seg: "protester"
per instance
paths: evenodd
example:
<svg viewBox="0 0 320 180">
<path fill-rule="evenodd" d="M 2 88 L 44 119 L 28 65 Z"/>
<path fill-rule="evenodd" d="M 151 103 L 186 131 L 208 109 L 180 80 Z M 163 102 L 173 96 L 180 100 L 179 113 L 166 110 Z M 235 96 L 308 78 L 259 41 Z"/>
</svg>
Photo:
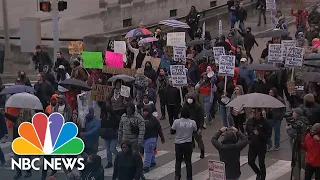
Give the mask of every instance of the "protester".
<svg viewBox="0 0 320 180">
<path fill-rule="evenodd" d="M 139 49 L 134 48 L 131 44 L 128 38 L 127 41 L 127 46 L 129 50 L 133 53 L 133 62 L 131 66 L 131 69 L 137 69 L 141 68 L 143 61 L 144 60 L 146 55 L 146 51 L 145 47 L 141 46 L 139 46 Z"/>
<path fill-rule="evenodd" d="M 257 3 L 256 9 L 259 11 L 258 25 L 256 26 L 260 26 L 261 24 L 261 15 L 263 15 L 264 20 L 264 24 L 266 24 L 266 1 L 264 0 L 258 0 Z"/>
<path fill-rule="evenodd" d="M 108 98 L 108 102 L 112 107 L 112 108 L 117 115 L 120 116 L 125 112 L 125 108 L 124 97 L 121 96 L 120 93 L 122 81 L 120 80 L 116 80 L 118 81 L 115 81 L 113 90 L 111 92 Z"/>
<path fill-rule="evenodd" d="M 97 155 L 89 155 L 87 159 L 86 160 L 85 168 L 83 172 L 82 173 L 82 178 L 85 180 L 104 180 L 104 170 L 101 163 L 101 157 Z"/>
<path fill-rule="evenodd" d="M 237 19 L 239 22 L 239 27 L 242 32 L 245 32 L 245 27 L 244 23 L 247 19 L 247 10 L 243 8 L 244 4 L 245 3 L 241 2 L 239 4 L 239 9 L 237 11 Z"/>
<path fill-rule="evenodd" d="M 25 72 L 23 71 L 19 71 L 18 74 L 18 78 L 20 78 L 21 83 L 26 86 L 32 86 L 30 81 Z"/>
<path fill-rule="evenodd" d="M 265 180 L 266 178 L 266 173 L 265 158 L 268 140 L 271 136 L 271 129 L 268 124 L 266 120 L 263 118 L 262 113 L 262 109 L 256 108 L 252 110 L 252 118 L 249 119 L 246 124 L 246 131 L 248 135 L 249 142 L 248 159 L 248 163 L 257 176 L 257 180 Z M 259 169 L 257 166 L 255 162 L 257 157 L 258 157 Z"/>
<path fill-rule="evenodd" d="M 169 78 L 169 83 L 166 89 L 166 101 L 168 116 L 168 120 L 171 127 L 175 119 L 178 119 L 179 111 L 180 113 L 181 103 L 181 97 L 179 89 L 175 87 L 173 87 L 171 78 L 170 80 Z"/>
<path fill-rule="evenodd" d="M 88 76 L 87 73 L 84 68 L 83 68 L 78 60 L 77 60 L 73 62 L 73 68 L 71 74 L 71 78 L 77 79 L 85 82 L 88 80 Z M 67 69 L 66 72 L 68 72 Z"/>
<path fill-rule="evenodd" d="M 35 95 L 39 98 L 44 108 L 48 106 L 48 103 L 50 99 L 54 92 L 54 89 L 50 83 L 44 79 L 44 73 L 39 73 L 37 76 L 37 82 L 34 86 L 35 91 L 36 91 Z"/>
<path fill-rule="evenodd" d="M 45 113 L 48 115 L 52 114 L 54 111 L 54 109 L 58 102 L 58 96 L 57 94 L 53 94 L 50 99 L 49 101 L 49 105 L 45 108 Z"/>
<path fill-rule="evenodd" d="M 158 77 L 157 78 L 156 85 L 157 89 L 157 93 L 159 94 L 160 105 L 161 115 L 160 120 L 162 120 L 166 119 L 166 89 L 168 85 L 168 78 L 165 73 L 166 73 L 165 70 L 166 69 L 160 68 Z"/>
<path fill-rule="evenodd" d="M 186 18 L 186 21 L 189 26 L 190 26 L 189 31 L 189 35 L 192 41 L 194 38 L 195 33 L 198 28 L 198 27 L 200 16 L 198 12 L 195 7 L 196 6 L 192 6 L 189 13 Z"/>
<path fill-rule="evenodd" d="M 244 124 L 246 120 L 246 116 L 245 111 L 243 107 L 238 107 L 240 108 L 232 107 L 234 108 L 230 108 L 230 112 L 234 122 L 235 126 L 235 128 L 240 130 L 243 133 L 245 133 L 243 124 Z M 237 85 L 235 88 L 233 93 L 231 97 L 231 101 L 235 99 L 239 96 L 244 95 L 243 89 L 241 85 Z"/>
<path fill-rule="evenodd" d="M 239 179 L 241 173 L 240 166 L 241 168 L 240 161 L 240 152 L 245 148 L 248 143 L 248 141 L 244 134 L 234 127 L 229 128 L 223 127 L 213 136 L 211 141 L 214 147 L 219 151 L 220 161 L 224 162 L 225 164 L 225 169 L 226 179 L 229 180 Z M 220 142 L 219 143 L 219 139 L 222 134 L 224 134 L 224 139 Z"/>
<path fill-rule="evenodd" d="M 146 61 L 144 71 L 144 75 L 152 81 L 151 87 L 155 88 L 157 76 L 157 74 L 153 68 L 151 63 L 150 61 Z"/>
<path fill-rule="evenodd" d="M 191 159 L 193 150 L 192 143 L 192 139 L 193 133 L 197 133 L 197 125 L 195 121 L 190 119 L 190 109 L 186 107 L 182 107 L 181 110 L 181 118 L 174 121 L 170 131 L 172 135 L 173 134 L 176 134 L 175 141 L 176 160 L 175 165 L 175 180 L 181 180 L 181 165 L 182 161 L 184 161 L 186 165 L 187 177 L 188 180 L 192 180 L 192 166 Z"/>
<path fill-rule="evenodd" d="M 48 66 L 48 69 L 52 69 L 51 68 L 53 64 L 51 59 L 48 53 L 42 50 L 41 46 L 39 45 L 37 45 L 32 60 L 35 66 L 35 70 L 38 70 L 39 72 L 43 72 L 45 66 Z"/>
<path fill-rule="evenodd" d="M 271 85 L 266 81 L 265 76 L 265 71 L 259 71 L 255 72 L 257 73 L 257 79 L 254 81 L 249 89 L 249 93 L 256 93 L 269 94 L 269 91 L 271 87 Z"/>
<path fill-rule="evenodd" d="M 55 63 L 54 64 L 53 70 L 56 72 L 58 72 L 59 69 L 58 69 L 60 65 L 63 65 L 68 73 L 71 74 L 72 69 L 69 61 L 67 60 L 63 57 L 61 52 L 57 52 L 56 55 L 57 55 L 57 59 Z"/>
<path fill-rule="evenodd" d="M 315 124 L 320 122 L 319 118 L 320 116 L 320 105 L 315 102 L 315 99 L 313 94 L 308 94 L 306 95 L 305 95 L 303 99 L 304 99 L 304 106 L 305 106 L 304 110 L 307 118 L 311 125 Z"/>
<path fill-rule="evenodd" d="M 69 104 L 67 103 L 66 102 L 65 96 L 63 95 L 58 95 L 58 104 L 55 106 L 53 111 L 56 112 L 57 112 L 63 115 L 65 122 L 69 122 L 72 121 L 72 110 Z"/>
<path fill-rule="evenodd" d="M 57 76 L 56 77 L 58 84 L 59 84 L 63 81 L 67 79 L 70 79 L 71 78 L 69 74 L 66 71 L 64 66 L 62 65 L 61 64 L 58 68 Z M 65 88 L 60 85 L 58 85 L 58 91 L 60 94 L 64 94 L 65 92 L 69 91 L 69 90 Z"/>
<path fill-rule="evenodd" d="M 145 92 L 148 96 L 149 100 L 153 102 L 155 105 L 157 102 L 157 93 L 154 87 L 151 79 L 148 79 L 145 83 Z"/>
<path fill-rule="evenodd" d="M 192 54 L 188 54 L 186 58 L 187 62 L 187 70 L 188 68 L 187 76 L 190 81 L 190 83 L 195 84 L 193 85 L 197 84 L 197 83 L 200 79 L 200 74 L 199 69 L 193 60 L 193 58 Z"/>
</svg>

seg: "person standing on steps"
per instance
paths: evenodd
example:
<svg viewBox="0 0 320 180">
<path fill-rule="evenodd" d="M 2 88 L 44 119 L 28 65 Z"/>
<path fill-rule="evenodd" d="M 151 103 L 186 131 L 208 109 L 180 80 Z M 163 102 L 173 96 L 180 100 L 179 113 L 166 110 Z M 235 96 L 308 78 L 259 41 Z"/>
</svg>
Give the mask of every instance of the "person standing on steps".
<svg viewBox="0 0 320 180">
<path fill-rule="evenodd" d="M 259 18 L 258 25 L 256 26 L 260 26 L 261 24 L 261 15 L 263 15 L 264 20 L 264 24 L 266 24 L 266 0 L 258 0 L 256 8 L 259 12 Z"/>
</svg>

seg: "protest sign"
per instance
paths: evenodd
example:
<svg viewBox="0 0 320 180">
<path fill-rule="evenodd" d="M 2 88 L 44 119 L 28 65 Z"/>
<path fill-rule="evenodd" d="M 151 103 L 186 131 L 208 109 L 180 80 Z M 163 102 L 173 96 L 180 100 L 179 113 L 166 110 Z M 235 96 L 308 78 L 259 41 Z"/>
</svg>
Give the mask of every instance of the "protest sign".
<svg viewBox="0 0 320 180">
<path fill-rule="evenodd" d="M 78 117 L 78 119 L 76 121 L 78 120 L 78 122 L 75 122 L 79 125 L 83 128 L 84 128 L 85 122 L 85 118 L 89 111 L 89 101 L 88 92 L 84 92 L 82 93 L 77 95 Z"/>
<path fill-rule="evenodd" d="M 208 162 L 209 179 L 210 180 L 224 180 L 226 179 L 225 172 L 225 163 L 220 161 L 210 160 Z"/>
<path fill-rule="evenodd" d="M 223 30 L 222 22 L 223 21 L 219 20 L 219 36 L 220 38 L 223 34 L 222 30 Z"/>
<path fill-rule="evenodd" d="M 122 54 L 108 51 L 106 51 L 105 56 L 105 62 L 108 67 L 117 67 L 122 68 L 123 66 L 123 56 Z"/>
<path fill-rule="evenodd" d="M 167 46 L 178 46 L 182 47 L 186 45 L 185 40 L 185 32 L 175 32 L 171 33 L 167 33 Z"/>
<path fill-rule="evenodd" d="M 220 46 L 222 47 L 213 47 L 213 51 L 215 60 L 215 64 L 219 64 L 219 59 L 221 55 L 225 55 L 225 51 L 224 47 Z"/>
<path fill-rule="evenodd" d="M 180 86 L 187 86 L 187 73 L 184 65 L 170 65 L 170 69 L 172 82 L 173 86 L 177 87 Z"/>
<path fill-rule="evenodd" d="M 275 0 L 266 0 L 266 10 L 275 10 L 276 8 L 276 4 Z"/>
<path fill-rule="evenodd" d="M 282 40 L 281 43 L 281 48 L 283 59 L 284 60 L 286 60 L 287 53 L 287 49 L 290 47 L 295 47 L 296 45 L 296 44 L 295 40 Z"/>
<path fill-rule="evenodd" d="M 126 53 L 127 49 L 126 51 L 126 42 L 124 41 L 114 41 L 114 52 L 119 53 L 123 55 L 123 62 L 127 63 L 125 62 L 127 62 Z"/>
<path fill-rule="evenodd" d="M 83 52 L 82 52 L 81 56 L 83 60 L 83 66 L 84 68 L 101 69 L 103 68 L 102 56 L 102 52 L 91 52 L 85 51 Z"/>
<path fill-rule="evenodd" d="M 69 54 L 73 55 L 74 54 L 79 54 L 83 52 L 83 42 L 81 41 L 69 41 L 68 46 Z"/>
<path fill-rule="evenodd" d="M 285 64 L 286 67 L 301 67 L 303 64 L 304 48 L 294 47 L 289 47 L 287 51 L 287 54 Z"/>
<path fill-rule="evenodd" d="M 174 53 L 174 61 L 178 62 L 179 61 L 184 62 L 182 63 L 186 63 L 186 49 L 185 47 L 181 47 L 175 46 L 173 47 Z"/>
<path fill-rule="evenodd" d="M 219 61 L 219 75 L 224 76 L 229 76 L 233 77 L 234 76 L 235 60 L 235 56 L 229 55 L 221 55 Z"/>
<path fill-rule="evenodd" d="M 142 63 L 141 68 L 144 68 L 145 67 L 145 63 L 148 61 L 150 61 L 154 70 L 157 71 L 159 67 L 161 60 L 160 58 L 156 58 L 149 56 L 145 56 L 145 57 Z"/>
<path fill-rule="evenodd" d="M 283 59 L 281 48 L 281 44 L 269 44 L 268 53 L 268 62 L 271 63 L 282 63 Z"/>
<path fill-rule="evenodd" d="M 113 88 L 112 86 L 105 85 L 101 85 L 95 84 L 93 86 L 92 84 L 91 91 L 91 96 L 94 101 L 102 101 L 106 102 L 108 97 L 112 92 Z"/>
<path fill-rule="evenodd" d="M 129 98 L 127 97 L 130 97 L 130 89 L 131 91 L 130 87 L 122 85 L 121 84 L 120 94 L 121 96 Z"/>
<path fill-rule="evenodd" d="M 136 70 L 135 69 L 125 68 L 112 67 L 104 66 L 102 71 L 103 73 L 114 74 L 114 75 L 117 74 L 125 74 L 131 76 L 135 76 L 136 72 Z"/>
</svg>

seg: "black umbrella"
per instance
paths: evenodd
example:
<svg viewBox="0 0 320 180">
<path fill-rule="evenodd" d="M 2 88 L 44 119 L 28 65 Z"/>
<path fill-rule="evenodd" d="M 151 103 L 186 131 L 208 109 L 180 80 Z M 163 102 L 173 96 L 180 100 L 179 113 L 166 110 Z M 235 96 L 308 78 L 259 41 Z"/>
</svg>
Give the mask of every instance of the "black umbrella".
<svg viewBox="0 0 320 180">
<path fill-rule="evenodd" d="M 266 32 L 264 32 L 255 36 L 256 38 L 260 38 L 275 37 L 279 37 L 284 36 L 289 34 L 290 33 L 286 30 L 278 29 L 274 29 Z"/>
<path fill-rule="evenodd" d="M 250 64 L 246 67 L 250 70 L 254 70 L 257 71 L 257 70 L 266 71 L 274 71 L 279 69 L 275 66 L 270 64 Z"/>
<path fill-rule="evenodd" d="M 303 80 L 305 82 L 313 82 L 320 83 L 320 73 L 318 72 L 304 72 L 297 76 L 297 79 Z"/>
<path fill-rule="evenodd" d="M 214 54 L 212 50 L 203 49 L 199 54 L 195 56 L 194 60 L 196 60 L 196 61 L 205 57 L 209 57 L 207 58 L 212 57 L 214 57 Z"/>
<path fill-rule="evenodd" d="M 60 83 L 59 84 L 59 85 L 68 89 L 73 88 L 79 90 L 88 91 L 92 90 L 91 89 L 87 83 L 83 81 L 77 79 L 71 78 L 72 79 L 67 79 L 63 81 Z"/>
<path fill-rule="evenodd" d="M 319 60 L 315 60 L 307 61 L 304 62 L 303 65 L 316 68 L 320 68 L 320 58 Z"/>
<path fill-rule="evenodd" d="M 30 93 L 34 93 L 35 91 L 33 87 L 22 85 L 13 85 L 15 86 L 10 86 L 2 90 L 0 94 L 1 95 L 13 94 L 25 92 Z"/>
<path fill-rule="evenodd" d="M 318 60 L 320 60 L 320 53 L 309 53 L 311 54 L 306 54 L 304 58 L 305 61 Z"/>
<path fill-rule="evenodd" d="M 193 40 L 186 43 L 186 45 L 187 47 L 192 46 L 205 44 L 206 42 L 206 40 L 198 39 L 194 40 Z"/>
</svg>

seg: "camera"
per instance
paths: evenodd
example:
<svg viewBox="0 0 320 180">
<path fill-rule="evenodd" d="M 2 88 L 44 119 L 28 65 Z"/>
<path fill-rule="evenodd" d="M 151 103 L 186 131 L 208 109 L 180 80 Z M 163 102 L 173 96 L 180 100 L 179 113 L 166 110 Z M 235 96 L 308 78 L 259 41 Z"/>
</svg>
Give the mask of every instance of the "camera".
<svg viewBox="0 0 320 180">
<path fill-rule="evenodd" d="M 302 121 L 295 121 L 293 117 L 293 112 L 291 111 L 287 112 L 286 112 L 284 116 L 285 119 L 288 125 L 291 125 L 292 128 L 296 130 L 297 133 L 298 131 L 298 134 L 302 133 L 302 131 L 305 125 Z"/>
<path fill-rule="evenodd" d="M 286 121 L 288 124 L 289 125 L 293 124 L 294 122 L 293 116 L 293 112 L 291 111 L 289 111 L 285 113 L 284 117 Z"/>
</svg>

